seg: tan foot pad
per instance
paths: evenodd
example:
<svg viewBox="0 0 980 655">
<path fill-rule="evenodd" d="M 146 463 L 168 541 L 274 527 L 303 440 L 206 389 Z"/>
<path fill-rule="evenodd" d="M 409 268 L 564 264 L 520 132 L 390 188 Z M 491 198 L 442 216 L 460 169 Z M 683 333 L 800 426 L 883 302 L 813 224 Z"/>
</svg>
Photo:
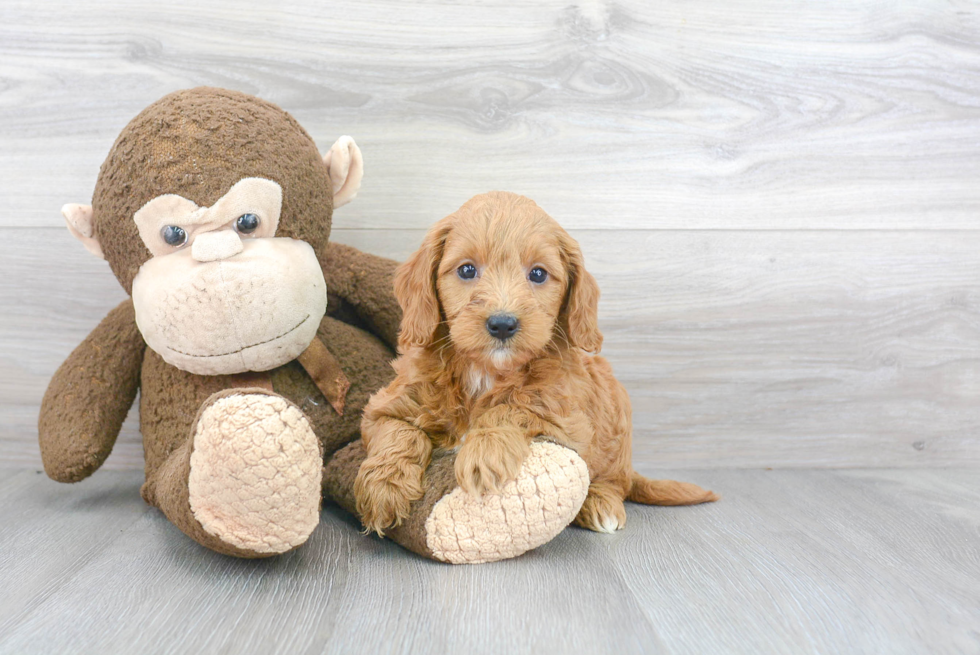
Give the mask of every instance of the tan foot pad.
<svg viewBox="0 0 980 655">
<path fill-rule="evenodd" d="M 436 504 L 426 522 L 426 543 L 436 559 L 453 563 L 483 563 L 514 557 L 548 542 L 564 529 L 576 516 L 586 497 L 589 485 L 587 465 L 573 450 L 546 442 L 535 442 L 516 480 L 506 485 L 501 493 L 473 497 L 457 487 Z"/>
<path fill-rule="evenodd" d="M 277 395 L 237 394 L 220 398 L 202 412 L 195 431 L 188 486 L 190 506 L 194 516 L 207 532 L 238 548 L 265 554 L 285 552 L 305 542 L 318 523 L 321 497 L 322 460 L 316 438 L 307 420 L 299 409 Z"/>
</svg>

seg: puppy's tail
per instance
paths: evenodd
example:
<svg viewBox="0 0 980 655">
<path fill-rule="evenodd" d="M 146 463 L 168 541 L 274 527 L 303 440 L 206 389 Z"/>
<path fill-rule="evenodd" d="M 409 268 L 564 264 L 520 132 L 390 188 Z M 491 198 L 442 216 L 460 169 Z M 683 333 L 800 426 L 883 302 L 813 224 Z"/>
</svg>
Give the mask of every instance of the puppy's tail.
<svg viewBox="0 0 980 655">
<path fill-rule="evenodd" d="M 645 504 L 667 506 L 691 505 L 720 500 L 720 496 L 695 484 L 670 480 L 652 480 L 644 477 L 634 471 L 631 477 L 631 488 L 626 500 Z"/>
</svg>

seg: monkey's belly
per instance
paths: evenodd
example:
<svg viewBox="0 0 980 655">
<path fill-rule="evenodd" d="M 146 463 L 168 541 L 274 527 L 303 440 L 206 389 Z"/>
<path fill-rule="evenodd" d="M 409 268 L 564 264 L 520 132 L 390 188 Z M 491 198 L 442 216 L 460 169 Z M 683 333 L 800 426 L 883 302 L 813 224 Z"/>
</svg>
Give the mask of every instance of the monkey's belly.
<svg viewBox="0 0 980 655">
<path fill-rule="evenodd" d="M 361 413 L 370 395 L 388 383 L 395 375 L 390 363 L 395 354 L 370 333 L 330 317 L 323 317 L 317 335 L 338 361 L 350 383 L 343 415 L 337 414 L 299 363 L 294 361 L 268 372 L 274 391 L 297 405 L 305 413 L 324 449 L 324 455 L 328 458 L 338 449 L 360 436 Z M 235 376 L 199 376 L 168 365 L 157 353 L 147 349 L 142 371 L 140 407 L 140 419 L 148 476 L 152 474 L 173 450 L 189 439 L 202 404 L 214 393 L 238 386 Z"/>
<path fill-rule="evenodd" d="M 328 316 L 322 319 L 318 332 L 318 337 L 340 364 L 350 383 L 342 416 L 338 415 L 299 363 L 295 361 L 272 371 L 273 389 L 299 406 L 309 418 L 324 447 L 325 458 L 329 458 L 338 449 L 360 437 L 360 422 L 363 409 L 371 395 L 394 379 L 394 370 L 389 366 L 395 355 L 380 339 L 363 330 Z"/>
</svg>

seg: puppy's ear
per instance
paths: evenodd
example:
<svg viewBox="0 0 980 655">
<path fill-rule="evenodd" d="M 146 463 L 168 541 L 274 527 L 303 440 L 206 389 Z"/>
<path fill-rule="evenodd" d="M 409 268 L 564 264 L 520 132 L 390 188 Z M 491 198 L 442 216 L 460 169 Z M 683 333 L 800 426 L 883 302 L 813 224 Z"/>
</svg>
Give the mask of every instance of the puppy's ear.
<svg viewBox="0 0 980 655">
<path fill-rule="evenodd" d="M 598 303 L 600 292 L 596 280 L 585 268 L 581 250 L 577 242 L 565 233 L 561 241 L 562 256 L 566 263 L 569 284 L 564 309 L 564 315 L 568 339 L 571 345 L 581 348 L 586 351 L 596 353 L 600 351 L 603 340 L 603 336 L 598 328 Z"/>
<path fill-rule="evenodd" d="M 435 331 L 441 320 L 441 316 L 436 286 L 437 269 L 441 259 L 446 238 L 451 229 L 451 215 L 436 223 L 428 232 L 420 248 L 414 253 L 396 271 L 394 281 L 394 294 L 403 311 L 398 340 L 399 350 L 404 351 L 413 346 L 425 346 L 432 343 Z"/>
</svg>

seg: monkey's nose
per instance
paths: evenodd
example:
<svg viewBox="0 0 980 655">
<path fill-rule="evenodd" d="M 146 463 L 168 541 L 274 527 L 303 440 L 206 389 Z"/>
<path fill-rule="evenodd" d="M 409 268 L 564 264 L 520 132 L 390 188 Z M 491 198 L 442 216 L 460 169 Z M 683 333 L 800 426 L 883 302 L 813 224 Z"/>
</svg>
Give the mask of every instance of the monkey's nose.
<svg viewBox="0 0 980 655">
<path fill-rule="evenodd" d="M 492 315 L 486 322 L 486 328 L 491 336 L 502 341 L 506 341 L 512 337 L 519 331 L 519 320 L 512 314 L 501 313 Z"/>
<path fill-rule="evenodd" d="M 239 236 L 233 229 L 224 229 L 197 234 L 190 250 L 194 259 L 200 262 L 207 262 L 225 259 L 229 258 L 243 251 L 243 245 Z"/>
</svg>

